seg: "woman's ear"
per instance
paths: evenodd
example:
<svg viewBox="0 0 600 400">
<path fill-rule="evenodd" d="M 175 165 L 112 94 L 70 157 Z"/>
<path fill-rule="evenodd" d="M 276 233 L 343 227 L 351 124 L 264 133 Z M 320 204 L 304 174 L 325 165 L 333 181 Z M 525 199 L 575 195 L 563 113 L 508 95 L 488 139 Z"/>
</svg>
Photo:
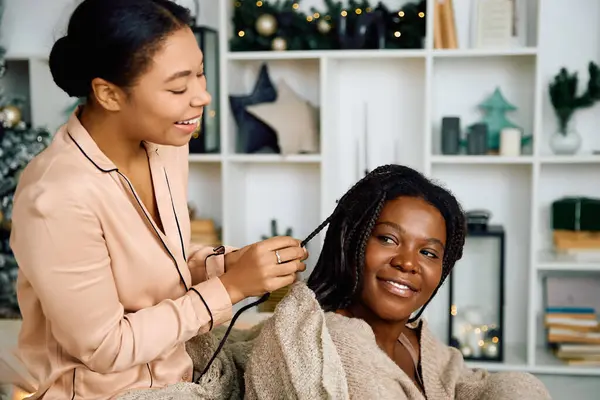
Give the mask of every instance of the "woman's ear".
<svg viewBox="0 0 600 400">
<path fill-rule="evenodd" d="M 94 78 L 91 83 L 93 96 L 99 105 L 108 111 L 119 111 L 122 109 L 122 105 L 125 100 L 125 93 L 121 88 L 101 78 Z"/>
</svg>

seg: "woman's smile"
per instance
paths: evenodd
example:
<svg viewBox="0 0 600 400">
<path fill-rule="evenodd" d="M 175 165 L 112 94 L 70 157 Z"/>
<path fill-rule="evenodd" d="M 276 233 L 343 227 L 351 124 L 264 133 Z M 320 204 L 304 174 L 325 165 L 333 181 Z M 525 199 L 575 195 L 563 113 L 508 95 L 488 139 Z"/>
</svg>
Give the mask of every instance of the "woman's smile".
<svg viewBox="0 0 600 400">
<path fill-rule="evenodd" d="M 406 281 L 394 279 L 395 280 L 377 278 L 380 287 L 384 290 L 390 293 L 395 296 L 403 298 L 410 298 L 418 295 L 418 290 L 414 289 L 414 285 Z"/>
</svg>

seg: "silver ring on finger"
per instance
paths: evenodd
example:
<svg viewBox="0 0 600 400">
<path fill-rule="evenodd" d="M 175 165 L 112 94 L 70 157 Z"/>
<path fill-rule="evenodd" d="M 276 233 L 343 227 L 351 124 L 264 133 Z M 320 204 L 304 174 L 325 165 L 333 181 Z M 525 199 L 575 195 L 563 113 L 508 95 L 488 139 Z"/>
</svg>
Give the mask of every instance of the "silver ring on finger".
<svg viewBox="0 0 600 400">
<path fill-rule="evenodd" d="M 278 249 L 277 251 L 276 249 L 275 253 L 277 260 L 277 264 L 281 264 L 282 262 Z"/>
</svg>

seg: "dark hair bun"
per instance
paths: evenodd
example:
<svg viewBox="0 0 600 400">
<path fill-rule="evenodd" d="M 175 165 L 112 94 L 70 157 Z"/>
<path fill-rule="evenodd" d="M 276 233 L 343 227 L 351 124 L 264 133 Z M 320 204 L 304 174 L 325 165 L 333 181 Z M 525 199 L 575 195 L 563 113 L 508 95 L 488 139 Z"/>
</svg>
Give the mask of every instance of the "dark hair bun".
<svg viewBox="0 0 600 400">
<path fill-rule="evenodd" d="M 132 85 L 138 76 L 144 72 L 158 48 L 157 44 L 164 40 L 169 34 L 190 24 L 191 17 L 188 9 L 180 6 L 171 0 L 83 0 L 76 8 L 70 18 L 66 34 L 55 43 L 50 54 L 49 65 L 55 83 L 71 97 L 89 97 L 93 78 L 100 78 L 124 88 Z"/>
<path fill-rule="evenodd" d="M 83 97 L 88 96 L 90 81 L 86 79 L 82 72 L 83 63 L 79 62 L 80 58 L 77 50 L 68 36 L 64 36 L 55 42 L 50 54 L 49 61 L 49 66 L 54 82 L 71 97 Z"/>
</svg>

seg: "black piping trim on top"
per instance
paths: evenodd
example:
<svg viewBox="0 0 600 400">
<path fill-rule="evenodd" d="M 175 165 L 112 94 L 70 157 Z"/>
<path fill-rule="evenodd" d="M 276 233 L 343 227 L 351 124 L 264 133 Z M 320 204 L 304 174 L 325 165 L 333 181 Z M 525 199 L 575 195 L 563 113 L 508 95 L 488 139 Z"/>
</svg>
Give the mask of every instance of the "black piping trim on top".
<svg viewBox="0 0 600 400">
<path fill-rule="evenodd" d="M 158 231 L 154 226 L 153 222 L 144 210 L 143 205 L 137 196 L 133 187 L 133 186 L 127 177 L 119 171 L 117 167 L 110 169 L 104 169 L 97 165 L 85 152 L 79 145 L 72 136 L 68 133 L 70 137 L 82 153 L 96 168 L 105 173 L 116 172 L 126 181 L 132 193 L 148 222 L 161 242 L 164 248 L 172 259 L 174 263 L 181 281 L 186 291 L 190 291 L 186 283 L 177 263 L 176 259 L 160 235 Z M 181 231 L 179 231 L 181 241 Z M 172 203 L 172 196 L 171 201 Z"/>
<path fill-rule="evenodd" d="M 207 279 L 209 278 L 207 263 L 208 259 L 213 256 L 224 255 L 225 253 L 225 248 L 223 245 L 219 245 L 213 249 L 213 253 L 212 253 L 205 257 L 204 263 L 206 280 Z"/>
<path fill-rule="evenodd" d="M 141 202 L 135 193 L 133 186 L 127 177 L 119 171 L 117 170 L 115 171 L 126 181 L 130 188 L 144 215 L 161 241 L 161 243 L 172 259 L 175 265 L 181 281 L 185 288 L 186 292 L 190 290 L 189 289 L 186 283 L 177 263 L 176 259 L 166 244 L 162 239 L 159 232 L 155 227 L 147 213 L 143 210 L 143 206 Z"/>
<path fill-rule="evenodd" d="M 107 173 L 117 171 L 119 170 L 116 167 L 111 169 L 104 169 L 102 168 L 93 161 L 86 153 L 78 143 L 71 135 L 68 131 L 67 133 L 72 140 L 84 156 L 98 169 L 103 172 Z"/>
<path fill-rule="evenodd" d="M 175 208 L 171 191 L 171 189 L 167 173 L 165 168 L 163 166 L 163 169 L 169 192 L 172 207 L 173 213 L 175 218 L 178 231 L 179 234 L 181 247 L 184 260 L 188 261 L 187 260 L 183 239 L 181 231 L 180 225 Z"/>
<path fill-rule="evenodd" d="M 212 331 L 214 322 L 212 311 L 210 309 L 207 303 L 204 298 L 200 293 L 200 292 L 193 287 L 189 289 L 197 294 L 207 310 L 209 314 L 210 318 L 210 322 L 209 331 Z"/>
</svg>

